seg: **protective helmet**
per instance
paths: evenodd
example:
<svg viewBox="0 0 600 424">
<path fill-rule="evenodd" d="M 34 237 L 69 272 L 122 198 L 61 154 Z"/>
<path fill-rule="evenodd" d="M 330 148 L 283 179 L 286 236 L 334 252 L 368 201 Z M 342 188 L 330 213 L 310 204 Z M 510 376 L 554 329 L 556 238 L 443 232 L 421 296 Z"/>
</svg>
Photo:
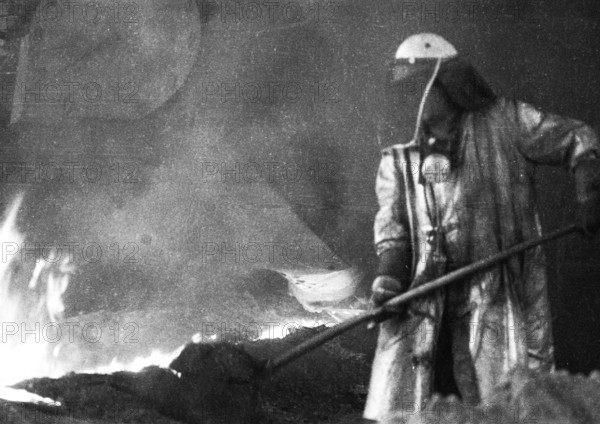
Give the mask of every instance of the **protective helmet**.
<svg viewBox="0 0 600 424">
<path fill-rule="evenodd" d="M 448 58 L 453 57 L 458 55 L 458 53 L 453 45 L 440 36 L 432 33 L 422 33 L 408 37 L 399 47 L 396 52 L 395 59 L 405 59 L 414 62 L 415 59 L 427 59 Z"/>
<path fill-rule="evenodd" d="M 411 36 L 404 41 L 398 48 L 395 55 L 395 65 L 392 69 L 395 71 L 393 76 L 395 80 L 403 79 L 418 71 L 422 70 L 424 66 L 430 66 L 433 61 L 441 61 L 456 57 L 458 53 L 454 46 L 440 36 L 430 33 L 422 33 Z"/>
</svg>

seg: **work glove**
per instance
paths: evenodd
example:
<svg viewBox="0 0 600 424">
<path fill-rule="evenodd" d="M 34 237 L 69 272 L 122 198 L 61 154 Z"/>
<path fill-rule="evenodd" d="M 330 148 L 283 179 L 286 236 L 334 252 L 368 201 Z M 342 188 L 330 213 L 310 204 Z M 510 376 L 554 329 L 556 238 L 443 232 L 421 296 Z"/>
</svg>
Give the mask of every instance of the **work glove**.
<svg viewBox="0 0 600 424">
<path fill-rule="evenodd" d="M 575 177 L 577 188 L 577 201 L 579 205 L 579 218 L 585 234 L 591 238 L 600 230 L 600 160 L 593 158 L 589 158 L 581 161 L 577 166 L 575 170 Z"/>
<path fill-rule="evenodd" d="M 403 284 L 396 278 L 384 275 L 376 277 L 372 286 L 371 308 L 375 309 L 381 307 L 386 302 L 392 298 L 398 296 L 406 291 Z M 386 312 L 374 320 L 369 324 L 368 328 L 374 328 L 376 324 L 380 323 L 394 317 L 404 318 L 407 313 L 407 305 L 404 304 Z"/>
<path fill-rule="evenodd" d="M 378 276 L 374 281 L 372 287 L 372 295 L 371 302 L 374 308 L 380 307 L 387 301 L 403 293 L 405 290 L 402 283 L 394 277 L 382 275 L 384 276 Z"/>
</svg>

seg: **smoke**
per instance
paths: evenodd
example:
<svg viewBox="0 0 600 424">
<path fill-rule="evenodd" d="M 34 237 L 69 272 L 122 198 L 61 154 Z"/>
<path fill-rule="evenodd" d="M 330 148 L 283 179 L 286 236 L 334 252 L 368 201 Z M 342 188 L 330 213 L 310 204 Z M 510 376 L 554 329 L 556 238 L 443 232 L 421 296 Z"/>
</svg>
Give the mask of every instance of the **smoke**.
<svg viewBox="0 0 600 424">
<path fill-rule="evenodd" d="M 271 11 L 261 2 L 199 2 L 155 0 L 140 9 L 137 24 L 100 20 L 100 24 L 32 21 L 27 56 L 21 51 L 17 83 L 35 91 L 34 82 L 51 83 L 97 83 L 110 94 L 111 83 L 132 83 L 121 88 L 125 98 L 135 92 L 138 103 L 124 103 L 110 95 L 101 102 L 44 102 L 45 91 L 40 91 L 41 101 L 20 102 L 4 142 L 6 162 L 21 164 L 16 170 L 3 164 L 3 197 L 19 189 L 27 192 L 19 224 L 30 243 L 72 245 L 78 267 L 66 296 L 67 313 L 138 307 L 164 301 L 184 303 L 210 299 L 239 287 L 241 277 L 256 268 L 338 268 L 353 264 L 368 272 L 375 262 L 372 246 L 372 220 L 377 207 L 373 187 L 379 156 L 378 128 L 385 111 L 385 80 L 387 65 L 399 43 L 410 33 L 434 30 L 454 43 L 502 96 L 515 96 L 547 109 L 594 122 L 593 105 L 598 103 L 593 54 L 581 39 L 594 39 L 594 25 L 575 25 L 577 32 L 555 30 L 552 12 L 531 3 L 516 12 L 509 2 L 444 6 L 439 2 L 290 1 L 277 3 Z M 569 190 L 554 190 L 553 179 L 542 180 L 543 203 L 558 206 L 541 209 L 559 210 L 559 196 Z M 399 134 L 411 135 L 415 122 L 408 115 L 400 124 Z M 551 225 L 561 218 L 550 213 L 546 219 Z M 574 12 L 568 18 L 575 23 L 583 19 Z M 62 179 L 52 179 L 59 167 Z"/>
<path fill-rule="evenodd" d="M 339 144 L 326 133 L 314 130 L 315 115 L 322 115 L 322 124 L 332 128 L 330 115 L 340 113 L 339 82 L 329 78 L 333 67 L 334 48 L 326 33 L 315 21 L 281 26 L 280 22 L 240 23 L 233 32 L 231 23 L 214 16 L 208 23 L 188 2 L 181 13 L 170 12 L 171 19 L 204 28 L 202 47 L 194 51 L 198 29 L 171 25 L 189 35 L 190 45 L 175 45 L 179 55 L 193 55 L 195 66 L 185 57 L 173 66 L 157 47 L 140 58 L 131 51 L 153 43 L 166 28 L 141 22 L 135 26 L 146 30 L 129 38 L 130 29 L 106 24 L 91 31 L 83 25 L 61 28 L 34 22 L 31 38 L 20 51 L 27 64 L 17 78 L 39 102 L 21 102 L 17 123 L 19 163 L 6 171 L 14 187 L 28 190 L 27 216 L 22 217 L 31 242 L 27 246 L 43 255 L 45 247 L 57 244 L 64 254 L 73 255 L 79 271 L 66 300 L 72 313 L 103 308 L 139 307 L 158 300 L 187 301 L 190 293 L 200 296 L 239 282 L 239 278 L 256 268 L 330 268 L 348 265 L 335 254 L 338 213 L 343 203 L 343 164 Z M 95 107 L 63 102 L 58 107 L 43 101 L 47 93 L 32 82 L 42 76 L 55 75 L 65 81 L 92 81 L 102 86 L 111 86 L 105 75 L 115 75 L 132 80 L 144 107 L 119 104 L 115 109 L 106 100 Z M 151 94 L 154 86 L 164 87 L 164 71 L 177 73 L 179 84 L 167 102 L 141 120 L 131 120 L 132 114 L 144 112 L 162 99 Z M 61 45 L 67 65 L 49 64 L 46 45 Z M 110 50 L 118 60 L 98 62 Z M 165 38 L 176 41 L 182 38 L 172 35 Z M 85 38 L 74 45 L 74 36 Z M 166 42 L 165 51 L 174 48 Z M 194 16 L 194 23 L 184 13 Z"/>
</svg>

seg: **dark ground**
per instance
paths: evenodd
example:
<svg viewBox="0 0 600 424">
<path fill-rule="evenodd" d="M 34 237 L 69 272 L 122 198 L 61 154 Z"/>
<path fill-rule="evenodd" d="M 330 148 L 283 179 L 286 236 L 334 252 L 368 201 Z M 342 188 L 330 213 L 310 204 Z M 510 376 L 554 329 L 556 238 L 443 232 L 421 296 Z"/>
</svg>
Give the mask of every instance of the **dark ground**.
<svg viewBox="0 0 600 424">
<path fill-rule="evenodd" d="M 83 421 L 158 423 L 176 420 L 188 423 L 227 423 L 258 422 L 263 423 L 346 422 L 350 416 L 359 419 L 365 399 L 370 363 L 370 353 L 363 342 L 358 343 L 357 335 L 349 335 L 307 356 L 276 375 L 263 380 L 256 375 L 257 367 L 262 359 L 271 357 L 312 334 L 319 329 L 306 329 L 283 340 L 244 343 L 235 345 L 221 343 L 189 345 L 170 366 L 181 373 L 180 379 L 169 371 L 155 367 L 147 368 L 138 374 L 122 372 L 109 375 L 70 374 L 58 380 L 36 379 L 15 386 L 60 401 L 63 406 L 55 411 L 57 422 L 64 416 Z M 34 407 L 24 407 L 24 414 L 33 413 Z M 366 334 L 359 334 L 363 341 Z"/>
<path fill-rule="evenodd" d="M 358 335 L 345 337 L 302 359 L 280 373 L 266 380 L 257 380 L 256 367 L 260 360 L 296 343 L 318 330 L 303 330 L 283 340 L 234 345 L 221 343 L 189 345 L 171 365 L 181 375 L 156 367 L 145 368 L 140 374 L 121 372 L 110 375 L 71 374 L 57 380 L 35 379 L 16 386 L 61 401 L 62 407 L 53 409 L 14 404 L 2 403 L 3 422 L 11 424 L 32 423 L 164 423 L 260 423 L 268 424 L 299 423 L 358 424 L 364 403 L 369 366 L 368 353 L 356 350 Z M 600 419 L 600 373 L 595 373 L 587 378 L 582 375 L 571 375 L 566 372 L 536 375 L 524 370 L 515 370 L 507 380 L 498 386 L 494 399 L 490 404 L 474 408 L 463 405 L 456 397 L 435 397 L 426 410 L 419 414 L 412 411 L 403 412 L 387 423 L 437 423 L 441 421 L 462 424 L 521 423 L 570 424 L 597 423 Z"/>
</svg>

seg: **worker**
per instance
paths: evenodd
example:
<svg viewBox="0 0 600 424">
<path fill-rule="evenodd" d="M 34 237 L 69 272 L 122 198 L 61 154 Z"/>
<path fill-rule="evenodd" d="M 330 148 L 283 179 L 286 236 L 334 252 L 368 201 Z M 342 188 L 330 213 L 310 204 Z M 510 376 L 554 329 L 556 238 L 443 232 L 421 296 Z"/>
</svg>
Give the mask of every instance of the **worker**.
<svg viewBox="0 0 600 424">
<path fill-rule="evenodd" d="M 376 183 L 379 206 L 374 225 L 374 240 L 380 264 L 372 287 L 374 307 L 380 306 L 390 298 L 461 267 L 488 257 L 514 245 L 541 236 L 541 230 L 535 196 L 534 173 L 538 165 L 560 166 L 574 174 L 582 227 L 589 236 L 600 229 L 600 147 L 595 132 L 583 122 L 542 111 L 527 103 L 498 96 L 468 61 L 459 55 L 454 46 L 437 34 L 422 33 L 408 37 L 398 48 L 390 72 L 390 93 L 392 97 L 392 126 L 402 121 L 403 94 L 422 81 L 413 140 L 394 139 L 392 146 L 383 150 Z M 553 345 L 543 250 L 539 247 L 513 257 L 500 265 L 411 303 L 381 324 L 364 417 L 380 421 L 421 410 L 436 389 L 435 376 L 443 365 L 449 366 L 460 399 L 470 404 L 487 403 L 495 385 L 512 369 L 518 366 L 547 371 L 554 367 Z"/>
</svg>

